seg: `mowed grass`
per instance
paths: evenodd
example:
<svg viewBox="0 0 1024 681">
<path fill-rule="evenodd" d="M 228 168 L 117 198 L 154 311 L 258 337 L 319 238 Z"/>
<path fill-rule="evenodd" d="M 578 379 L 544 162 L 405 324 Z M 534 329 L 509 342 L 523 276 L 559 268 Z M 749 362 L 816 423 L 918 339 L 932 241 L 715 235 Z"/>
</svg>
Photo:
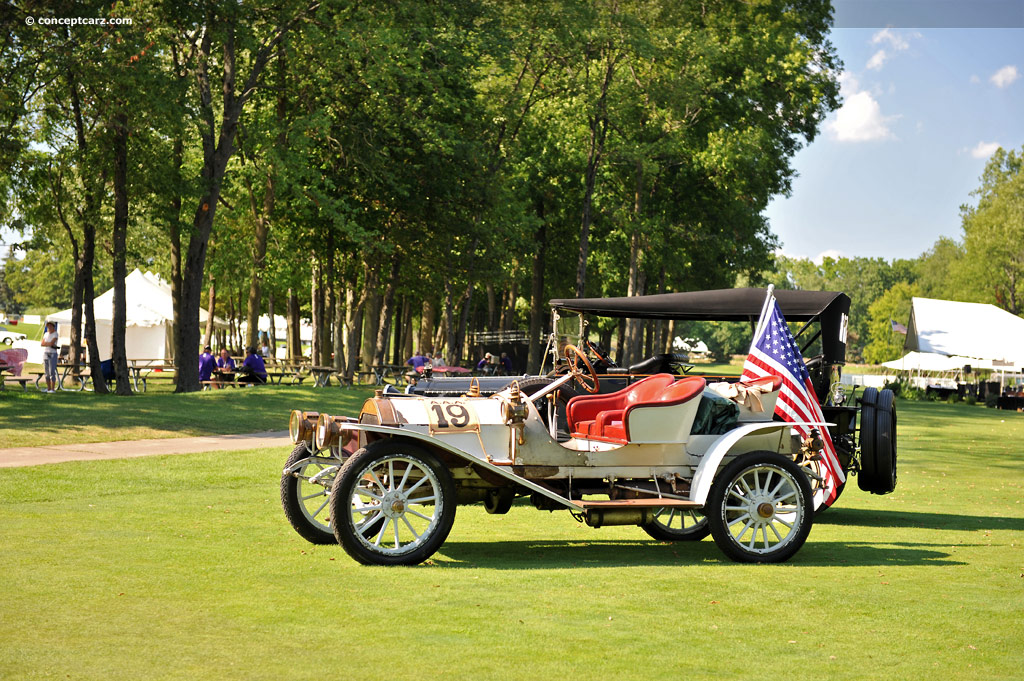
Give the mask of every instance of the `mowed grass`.
<svg viewBox="0 0 1024 681">
<path fill-rule="evenodd" d="M 266 385 L 253 388 L 232 388 L 174 395 L 168 383 L 160 388 L 131 396 L 99 395 L 89 392 L 64 392 L 46 394 L 31 390 L 9 389 L 0 393 L 0 448 L 11 447 L 242 433 L 287 429 L 289 410 L 300 409 L 342 415 L 356 415 L 365 399 L 373 394 L 373 390 L 365 387 L 352 388 Z"/>
<path fill-rule="evenodd" d="M 820 516 L 802 550 L 787 565 L 753 566 L 728 563 L 709 538 L 696 544 L 660 544 L 633 527 L 586 528 L 568 516 L 516 505 L 507 516 L 488 516 L 480 506 L 460 508 L 449 540 L 428 564 L 408 569 L 357 566 L 338 546 L 312 547 L 291 530 L 280 509 L 277 484 L 287 449 L 64 464 L 0 471 L 0 567 L 6 579 L 0 594 L 0 677 L 7 679 L 434 679 L 549 679 L 572 678 L 657 679 L 1020 679 L 1024 647 L 1024 453 L 1024 415 L 975 407 L 900 402 L 900 485 L 892 496 L 871 496 L 850 485 L 836 507 Z"/>
</svg>

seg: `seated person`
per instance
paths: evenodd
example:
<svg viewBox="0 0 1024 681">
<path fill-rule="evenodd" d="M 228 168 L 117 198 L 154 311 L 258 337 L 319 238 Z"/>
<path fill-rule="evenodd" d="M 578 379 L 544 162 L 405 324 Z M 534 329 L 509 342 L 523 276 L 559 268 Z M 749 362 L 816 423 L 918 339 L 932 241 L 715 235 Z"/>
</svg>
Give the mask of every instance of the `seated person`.
<svg viewBox="0 0 1024 681">
<path fill-rule="evenodd" d="M 486 352 L 483 359 L 478 362 L 476 366 L 477 370 L 485 375 L 490 375 L 494 373 L 493 356 L 490 352 Z"/>
<path fill-rule="evenodd" d="M 203 350 L 199 357 L 199 377 L 200 381 L 210 381 L 214 370 L 216 366 L 216 361 L 211 352 L 211 348 L 208 344 Z"/>
<path fill-rule="evenodd" d="M 247 351 L 247 355 L 239 372 L 239 382 L 251 384 L 265 384 L 267 380 L 267 374 L 263 358 L 258 354 L 255 347 L 250 347 Z"/>
<path fill-rule="evenodd" d="M 227 383 L 234 381 L 236 366 L 233 359 L 226 348 L 222 348 L 219 353 L 219 356 L 216 362 L 216 376 L 215 381 Z"/>
<path fill-rule="evenodd" d="M 511 359 L 508 357 L 507 353 L 503 352 L 502 351 L 500 359 L 500 364 L 505 375 L 512 375 L 513 371 L 513 367 Z"/>
</svg>

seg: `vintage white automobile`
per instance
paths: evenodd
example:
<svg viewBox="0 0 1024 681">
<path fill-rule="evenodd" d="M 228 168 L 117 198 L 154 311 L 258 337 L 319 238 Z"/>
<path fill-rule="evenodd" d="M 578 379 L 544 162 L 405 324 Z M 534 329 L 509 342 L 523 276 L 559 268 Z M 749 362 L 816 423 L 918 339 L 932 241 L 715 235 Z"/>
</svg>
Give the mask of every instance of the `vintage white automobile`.
<svg viewBox="0 0 1024 681">
<path fill-rule="evenodd" d="M 573 344 L 563 348 L 568 373 L 558 378 L 525 379 L 487 397 L 472 388 L 460 398 L 377 393 L 364 404 L 358 419 L 297 411 L 291 413 L 290 430 L 296 445 L 283 470 L 281 492 L 285 514 L 298 533 L 313 543 L 339 543 L 351 557 L 364 564 L 403 565 L 420 563 L 436 552 L 450 534 L 458 505 L 482 502 L 489 513 L 507 513 L 516 497 L 527 497 L 538 510 L 565 510 L 589 526 L 637 525 L 658 541 L 698 540 L 710 534 L 727 557 L 740 562 L 773 563 L 788 560 L 806 541 L 814 516 L 812 484 L 822 445 L 817 429 L 804 439 L 794 432 L 794 424 L 824 429 L 828 423 L 772 421 L 779 383 L 771 378 L 754 383 L 708 384 L 704 377 L 655 374 L 610 394 L 586 394 L 570 399 L 566 411 L 571 437 L 559 439 L 555 431 L 556 393 L 573 380 L 592 393 L 597 393 L 599 379 L 586 355 Z M 703 434 L 693 427 L 702 401 L 721 404 L 724 399 L 736 403 L 736 422 L 723 434 Z"/>
</svg>

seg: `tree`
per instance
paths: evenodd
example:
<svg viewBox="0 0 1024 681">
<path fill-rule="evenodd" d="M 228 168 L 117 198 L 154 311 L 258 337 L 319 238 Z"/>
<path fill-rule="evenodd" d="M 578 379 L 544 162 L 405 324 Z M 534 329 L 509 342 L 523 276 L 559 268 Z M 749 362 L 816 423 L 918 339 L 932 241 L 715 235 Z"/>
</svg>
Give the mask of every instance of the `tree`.
<svg viewBox="0 0 1024 681">
<path fill-rule="evenodd" d="M 982 185 L 971 194 L 978 198 L 977 206 L 961 206 L 964 241 L 964 261 L 969 275 L 984 295 L 984 302 L 991 302 L 1016 315 L 1024 314 L 1024 172 L 1024 147 L 1020 153 L 999 148 L 986 164 L 981 180 Z"/>
<path fill-rule="evenodd" d="M 893 322 L 909 326 L 912 298 L 921 295 L 920 286 L 899 281 L 869 305 L 868 342 L 863 351 L 863 357 L 866 362 L 876 364 L 896 359 L 902 356 L 904 350 L 906 335 L 893 329 Z"/>
</svg>

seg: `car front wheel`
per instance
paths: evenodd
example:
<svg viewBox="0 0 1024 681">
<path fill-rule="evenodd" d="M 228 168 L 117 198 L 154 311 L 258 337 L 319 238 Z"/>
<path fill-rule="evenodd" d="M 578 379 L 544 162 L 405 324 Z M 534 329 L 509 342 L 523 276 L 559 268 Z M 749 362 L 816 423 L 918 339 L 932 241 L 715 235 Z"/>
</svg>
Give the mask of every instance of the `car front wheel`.
<svg viewBox="0 0 1024 681">
<path fill-rule="evenodd" d="M 371 565 L 411 565 L 421 563 L 435 553 L 448 536 L 454 521 L 456 510 L 455 488 L 451 474 L 433 455 L 413 443 L 393 439 L 374 442 L 354 454 L 348 459 L 335 480 L 331 493 L 330 506 L 335 536 L 347 553 L 358 562 Z"/>
<path fill-rule="evenodd" d="M 803 545 L 810 531 L 813 520 L 813 498 L 807 475 L 793 461 L 772 452 L 752 452 L 740 456 L 718 473 L 712 486 L 705 511 L 708 517 L 712 536 L 721 550 L 734 561 L 753 563 L 774 563 L 787 561 Z"/>
</svg>

